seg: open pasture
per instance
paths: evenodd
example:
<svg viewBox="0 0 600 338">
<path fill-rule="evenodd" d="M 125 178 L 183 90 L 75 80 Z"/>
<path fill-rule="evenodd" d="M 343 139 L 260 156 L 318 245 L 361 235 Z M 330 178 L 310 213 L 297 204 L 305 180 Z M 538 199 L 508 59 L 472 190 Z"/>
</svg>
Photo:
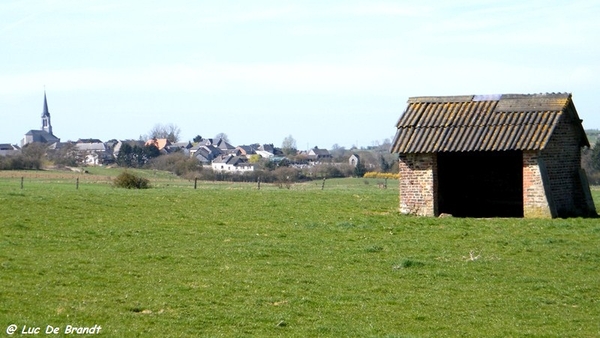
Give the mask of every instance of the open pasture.
<svg viewBox="0 0 600 338">
<path fill-rule="evenodd" d="M 60 327 L 63 333 L 66 325 L 85 327 L 102 326 L 101 336 L 222 337 L 314 336 L 401 337 L 590 337 L 600 336 L 600 222 L 596 219 L 558 219 L 554 220 L 502 219 L 419 218 L 399 215 L 397 181 L 388 181 L 388 189 L 380 189 L 378 180 L 351 179 L 327 180 L 322 191 L 320 181 L 297 184 L 286 190 L 265 183 L 258 191 L 255 184 L 198 182 L 198 189 L 193 190 L 193 182 L 179 180 L 162 173 L 146 172 L 157 188 L 145 190 L 116 189 L 99 177 L 113 177 L 110 170 L 83 175 L 24 178 L 24 188 L 20 189 L 20 172 L 14 177 L 0 176 L 0 335 L 4 336 L 7 326 L 30 327 Z M 596 204 L 600 201 L 599 189 L 593 190 Z M 76 191 L 75 177 L 84 177 Z"/>
</svg>

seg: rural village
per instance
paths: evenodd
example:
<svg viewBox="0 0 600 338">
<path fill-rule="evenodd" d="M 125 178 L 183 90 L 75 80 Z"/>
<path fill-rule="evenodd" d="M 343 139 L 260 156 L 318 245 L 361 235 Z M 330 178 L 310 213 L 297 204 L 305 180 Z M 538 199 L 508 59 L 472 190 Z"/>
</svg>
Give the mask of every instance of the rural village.
<svg viewBox="0 0 600 338">
<path fill-rule="evenodd" d="M 221 134 L 214 138 L 203 138 L 198 136 L 192 141 L 179 141 L 177 126 L 158 126 L 160 135 L 150 135 L 145 139 L 112 140 L 104 141 L 93 138 L 82 138 L 75 141 L 62 141 L 54 133 L 46 95 L 44 92 L 43 109 L 41 116 L 41 128 L 29 130 L 24 136 L 19 145 L 11 143 L 0 143 L 0 156 L 20 155 L 23 149 L 32 144 L 43 145 L 48 154 L 60 154 L 64 157 L 59 162 L 68 166 L 103 166 L 118 165 L 126 167 L 140 166 L 161 155 L 178 154 L 197 160 L 197 164 L 203 168 L 210 169 L 217 173 L 241 174 L 255 171 L 260 161 L 271 163 L 271 167 L 281 165 L 301 169 L 321 164 L 346 163 L 352 168 L 361 167 L 361 160 L 358 152 L 367 153 L 365 166 L 374 169 L 378 162 L 384 161 L 384 169 L 389 170 L 392 166 L 387 164 L 390 159 L 377 159 L 377 154 L 373 152 L 386 153 L 390 144 L 364 149 L 352 149 L 348 151 L 342 147 L 336 147 L 337 155 L 334 162 L 334 156 L 328 149 L 316 147 L 306 150 L 298 150 L 291 135 L 283 141 L 289 143 L 278 147 L 272 143 L 268 144 L 233 145 L 229 143 L 226 134 Z"/>
<path fill-rule="evenodd" d="M 177 126 L 156 126 L 150 135 L 136 140 L 114 140 L 85 139 L 63 142 L 54 134 L 45 91 L 40 129 L 27 131 L 19 146 L 8 143 L 0 145 L 0 155 L 18 155 L 30 145 L 43 145 L 41 153 L 66 169 L 76 166 L 95 166 L 146 167 L 171 171 L 177 175 L 204 179 L 259 180 L 266 174 L 254 171 L 280 169 L 280 183 L 327 177 L 362 177 L 369 170 L 392 175 L 399 173 L 400 195 L 400 209 L 402 213 L 429 216 L 449 215 L 473 217 L 539 217 L 596 216 L 596 211 L 589 185 L 598 183 L 599 162 L 598 147 L 593 147 L 579 118 L 570 94 L 560 93 L 519 95 L 515 94 L 410 98 L 406 109 L 397 124 L 397 133 L 393 143 L 362 151 L 337 149 L 336 159 L 329 150 L 317 147 L 299 152 L 291 135 L 278 148 L 272 144 L 231 145 L 225 133 L 213 138 L 204 138 L 198 135 L 193 141 L 180 142 Z M 586 168 L 582 168 L 582 152 L 587 150 Z M 30 168 L 40 169 L 40 160 Z"/>
</svg>

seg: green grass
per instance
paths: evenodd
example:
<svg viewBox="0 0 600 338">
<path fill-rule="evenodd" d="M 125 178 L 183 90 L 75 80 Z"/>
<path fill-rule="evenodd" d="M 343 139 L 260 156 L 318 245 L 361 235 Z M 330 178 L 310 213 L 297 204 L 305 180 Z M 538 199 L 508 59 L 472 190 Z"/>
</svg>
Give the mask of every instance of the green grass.
<svg viewBox="0 0 600 338">
<path fill-rule="evenodd" d="M 19 179 L 0 179 L 0 336 L 9 324 L 33 326 L 101 325 L 103 336 L 218 337 L 318 336 L 393 337 L 592 337 L 600 335 L 600 283 L 600 224 L 597 219 L 560 219 L 556 220 L 421 218 L 397 214 L 398 194 L 396 181 L 390 181 L 387 189 L 378 189 L 377 180 L 348 179 L 327 180 L 322 191 L 321 181 L 294 185 L 290 190 L 264 184 L 257 190 L 255 184 L 203 183 L 195 191 L 191 182 L 160 178 L 160 188 L 139 191 L 113 188 L 107 184 L 82 183 L 77 191 L 71 181 L 64 183 L 30 179 L 21 191 Z M 599 190 L 593 190 L 595 201 L 600 201 Z"/>
</svg>

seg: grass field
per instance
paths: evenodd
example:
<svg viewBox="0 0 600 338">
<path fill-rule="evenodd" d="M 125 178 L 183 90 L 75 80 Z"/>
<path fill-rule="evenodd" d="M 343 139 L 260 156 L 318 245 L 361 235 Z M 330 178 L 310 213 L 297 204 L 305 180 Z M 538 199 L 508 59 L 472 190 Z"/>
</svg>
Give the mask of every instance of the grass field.
<svg viewBox="0 0 600 338">
<path fill-rule="evenodd" d="M 193 182 L 179 180 L 165 173 L 143 172 L 157 188 L 140 191 L 111 188 L 109 183 L 116 171 L 94 168 L 90 174 L 29 172 L 2 172 L 0 181 L 0 336 L 8 336 L 5 329 L 15 323 L 18 336 L 24 328 L 57 326 L 62 334 L 67 326 L 85 327 L 102 326 L 100 335 L 110 337 L 343 337 L 600 337 L 600 222 L 596 219 L 559 219 L 553 220 L 426 218 L 403 216 L 397 213 L 398 193 L 396 181 L 390 181 L 388 189 L 379 189 L 379 180 L 348 179 L 328 180 L 321 191 L 321 181 L 293 185 L 289 190 L 265 184 L 258 191 L 255 184 L 198 182 L 198 189 L 193 190 Z M 596 205 L 600 200 L 600 190 L 593 190 Z M 75 178 L 80 177 L 79 189 L 75 189 Z"/>
</svg>

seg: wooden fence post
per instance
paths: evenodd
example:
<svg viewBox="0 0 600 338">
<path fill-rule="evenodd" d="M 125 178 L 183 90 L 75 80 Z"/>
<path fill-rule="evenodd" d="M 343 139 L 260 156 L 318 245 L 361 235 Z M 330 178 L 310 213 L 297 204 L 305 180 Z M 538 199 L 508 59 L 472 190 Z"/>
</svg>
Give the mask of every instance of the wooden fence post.
<svg viewBox="0 0 600 338">
<path fill-rule="evenodd" d="M 260 190 L 260 184 L 261 182 L 260 177 L 258 177 L 257 182 L 257 189 Z"/>
<path fill-rule="evenodd" d="M 197 189 L 197 182 L 198 178 L 196 177 L 194 180 L 194 189 Z"/>
<path fill-rule="evenodd" d="M 324 177 L 322 183 L 322 190 L 324 190 L 325 183 L 326 179 L 326 177 Z"/>
<path fill-rule="evenodd" d="M 76 182 L 76 190 L 78 190 L 79 184 L 79 177 L 77 177 Z"/>
<path fill-rule="evenodd" d="M 21 177 L 21 181 L 20 188 L 23 189 L 24 187 L 24 177 L 23 176 Z"/>
</svg>

